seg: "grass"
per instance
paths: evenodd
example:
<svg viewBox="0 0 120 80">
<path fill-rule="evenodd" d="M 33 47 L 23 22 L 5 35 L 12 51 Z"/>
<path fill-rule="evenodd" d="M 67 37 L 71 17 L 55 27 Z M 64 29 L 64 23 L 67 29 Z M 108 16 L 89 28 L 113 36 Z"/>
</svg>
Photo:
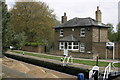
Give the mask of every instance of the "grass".
<svg viewBox="0 0 120 80">
<path fill-rule="evenodd" d="M 86 65 L 90 65 L 95 66 L 96 65 L 96 61 L 94 61 L 82 60 L 74 59 L 74 63 L 77 63 Z M 98 64 L 98 66 L 106 66 L 110 63 L 108 62 L 103 62 L 99 61 Z"/>
<path fill-rule="evenodd" d="M 49 56 L 48 55 L 36 54 L 25 52 L 24 54 L 27 55 L 38 57 L 43 58 L 56 60 L 60 61 L 61 59 L 61 57 Z M 75 59 L 73 60 L 75 64 L 76 63 L 87 65 L 90 65 L 95 66 L 96 65 L 96 61 L 92 61 L 84 60 Z M 108 62 L 103 62 L 99 61 L 98 64 L 98 66 L 104 67 L 108 65 L 110 63 Z M 24 52 L 16 51 L 12 51 L 12 52 L 20 54 L 23 54 L 23 53 Z M 115 66 L 116 67 L 120 67 L 120 63 L 116 63 Z"/>
<path fill-rule="evenodd" d="M 24 53 L 25 55 L 35 56 L 36 57 L 45 58 L 49 59 L 60 60 L 60 57 L 50 56 L 38 54 L 28 53 Z M 23 53 L 24 52 L 14 51 L 12 52 L 16 53 L 23 54 Z"/>
</svg>

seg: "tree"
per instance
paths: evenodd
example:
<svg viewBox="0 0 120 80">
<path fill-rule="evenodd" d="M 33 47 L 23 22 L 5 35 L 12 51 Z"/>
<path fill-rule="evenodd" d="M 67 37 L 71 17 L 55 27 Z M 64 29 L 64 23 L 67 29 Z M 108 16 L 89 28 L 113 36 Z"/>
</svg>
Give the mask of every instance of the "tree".
<svg viewBox="0 0 120 80">
<path fill-rule="evenodd" d="M 24 32 L 20 33 L 16 33 L 14 30 L 12 33 L 11 44 L 10 45 L 12 46 L 16 49 L 21 49 L 22 45 L 23 46 L 26 39 L 25 33 Z"/>
<path fill-rule="evenodd" d="M 117 28 L 117 40 L 116 41 L 120 42 L 120 23 L 118 23 Z"/>
<path fill-rule="evenodd" d="M 117 34 L 114 30 L 114 28 L 112 24 L 108 23 L 107 25 L 112 27 L 108 29 L 108 39 L 112 42 L 116 41 L 117 35 Z"/>
<path fill-rule="evenodd" d="M 8 23 L 10 19 L 10 15 L 7 9 L 7 4 L 6 6 L 5 2 L 2 2 L 2 45 L 3 49 L 1 50 L 5 51 L 6 50 L 6 46 L 7 48 L 10 42 L 9 38 L 10 40 L 10 35 L 7 34 L 10 34 L 9 31 L 10 33 L 9 29 L 10 31 L 8 24 Z"/>
<path fill-rule="evenodd" d="M 23 32 L 21 33 L 17 33 L 9 26 L 10 24 L 9 23 L 11 19 L 10 14 L 7 9 L 7 4 L 6 6 L 5 2 L 2 2 L 2 45 L 3 49 L 1 50 L 6 51 L 10 46 L 14 46 L 16 48 L 20 48 L 23 44 L 26 38 L 27 37 L 25 37 Z"/>
<path fill-rule="evenodd" d="M 57 21 L 55 17 L 55 14 L 53 14 L 53 10 L 49 9 L 49 6 L 47 5 L 43 2 L 16 2 L 16 3 L 13 9 L 10 11 L 12 15 L 11 16 L 11 26 L 15 31 L 15 32 L 19 33 L 24 32 L 27 37 L 27 41 L 30 42 L 37 42 L 45 44 L 50 44 L 53 40 L 54 31 L 53 30 L 53 26 L 55 26 Z"/>
<path fill-rule="evenodd" d="M 116 32 L 113 30 L 113 25 L 111 24 L 107 24 L 108 26 L 112 26 L 110 29 L 109 27 L 108 34 L 108 39 L 112 42 L 120 42 L 120 22 L 117 26 L 117 32 Z"/>
</svg>

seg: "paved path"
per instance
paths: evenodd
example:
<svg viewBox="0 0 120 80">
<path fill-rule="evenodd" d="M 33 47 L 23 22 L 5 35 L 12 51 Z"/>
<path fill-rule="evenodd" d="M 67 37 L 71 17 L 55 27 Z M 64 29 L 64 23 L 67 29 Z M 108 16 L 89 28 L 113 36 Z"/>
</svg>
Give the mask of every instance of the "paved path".
<svg viewBox="0 0 120 80">
<path fill-rule="evenodd" d="M 91 70 L 93 66 L 80 64 L 76 63 L 75 63 L 71 65 L 70 66 L 82 68 L 86 69 Z M 60 57 L 64 57 L 62 56 L 53 55 L 41 53 L 32 52 L 24 51 L 25 52 L 36 54 L 44 55 L 51 56 Z M 62 64 L 60 61 L 48 59 L 41 58 L 42 60 L 53 62 L 59 64 L 57 63 Z M 114 62 L 119 60 L 103 60 L 99 59 L 99 61 L 106 62 Z M 88 59 L 78 58 L 73 58 L 76 59 L 82 60 L 93 61 L 97 61 L 93 59 Z M 100 67 L 100 72 L 103 72 L 105 69 L 105 67 Z M 34 56 L 24 55 L 23 56 L 33 57 Z M 120 68 L 116 68 L 115 70 L 120 70 Z M 41 59 L 37 57 L 36 57 L 33 58 L 39 59 Z M 15 50 L 18 51 L 24 52 L 20 50 Z M 22 56 L 21 54 L 17 54 L 17 55 L 21 55 Z M 10 51 L 9 53 L 11 53 Z M 114 71 L 114 70 L 113 69 L 113 71 Z"/>
<path fill-rule="evenodd" d="M 89 65 L 77 64 L 77 63 L 74 63 L 73 65 L 70 65 L 70 66 L 74 66 L 74 67 L 82 67 L 82 68 L 85 68 L 90 70 L 93 66 L 89 66 Z M 33 54 L 47 55 L 47 56 L 56 56 L 56 55 L 43 54 L 43 53 L 35 53 L 35 52 L 29 52 L 29 53 L 33 53 Z M 29 55 L 21 55 L 21 54 L 16 54 L 14 53 L 15 55 L 20 55 L 25 57 L 26 56 L 32 57 L 37 59 L 42 59 L 43 58 L 33 57 L 33 56 L 29 56 Z M 56 63 L 60 63 L 60 61 L 57 61 L 57 60 L 49 60 L 49 59 L 43 59 L 43 60 L 46 60 L 46 61 L 48 60 L 48 61 L 51 61 Z M 80 60 L 89 60 L 89 61 L 96 61 L 92 59 L 74 58 L 74 59 L 80 59 Z M 113 61 L 118 61 L 118 60 L 99 60 L 99 61 L 104 61 L 104 62 L 113 62 Z M 100 67 L 100 70 L 103 71 L 105 69 L 105 67 Z M 57 56 L 57 57 L 63 57 L 63 56 Z M 28 52 L 28 51 L 24 51 L 24 52 Z M 18 51 L 18 50 L 17 50 Z M 23 51 L 22 52 L 23 52 Z"/>
<path fill-rule="evenodd" d="M 10 68 L 3 65 L 2 66 L 2 71 L 4 75 L 2 76 L 6 75 L 7 78 L 12 78 L 10 77 L 15 78 L 36 78 L 31 75 L 18 71 Z"/>
<path fill-rule="evenodd" d="M 2 65 L 3 69 L 2 70 L 5 75 L 8 75 L 4 77 L 11 78 L 11 77 L 14 78 L 56 78 L 59 80 L 60 80 L 63 78 L 63 80 L 67 80 L 64 78 L 70 78 L 74 80 L 76 80 L 76 76 L 73 76 L 59 72 L 52 70 L 41 67 L 36 66 L 34 65 L 19 61 L 14 59 L 8 58 L 3 58 L 3 62 Z M 28 70 L 25 69 L 29 68 L 28 69 Z M 61 79 L 58 79 L 58 78 L 61 78 Z"/>
<path fill-rule="evenodd" d="M 63 56 L 56 55 L 52 55 L 43 53 L 38 53 L 34 52 L 24 51 L 25 52 L 36 54 L 45 55 L 50 56 L 63 57 Z M 106 62 L 115 62 L 119 60 L 114 60 L 110 59 L 106 60 L 107 59 L 99 59 L 99 61 Z M 93 61 L 97 61 L 93 59 L 88 59 L 80 58 L 73 58 L 75 59 L 84 60 Z M 22 50 L 14 50 L 17 51 L 24 52 Z"/>
</svg>

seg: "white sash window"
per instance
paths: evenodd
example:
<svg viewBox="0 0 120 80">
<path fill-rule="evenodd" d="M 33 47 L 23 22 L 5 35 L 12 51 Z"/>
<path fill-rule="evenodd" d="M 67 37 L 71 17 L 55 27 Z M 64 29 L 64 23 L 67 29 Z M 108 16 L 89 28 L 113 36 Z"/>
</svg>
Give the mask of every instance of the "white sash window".
<svg viewBox="0 0 120 80">
<path fill-rule="evenodd" d="M 81 28 L 80 31 L 80 37 L 85 37 L 85 28 Z"/>
<path fill-rule="evenodd" d="M 60 42 L 59 44 L 59 48 L 60 50 L 64 50 L 65 48 L 65 43 L 67 48 L 69 50 L 79 50 L 79 42 Z"/>
<path fill-rule="evenodd" d="M 63 29 L 60 29 L 60 37 L 63 37 Z"/>
<path fill-rule="evenodd" d="M 85 45 L 86 44 L 82 43 L 80 45 L 80 52 L 85 52 Z"/>
</svg>

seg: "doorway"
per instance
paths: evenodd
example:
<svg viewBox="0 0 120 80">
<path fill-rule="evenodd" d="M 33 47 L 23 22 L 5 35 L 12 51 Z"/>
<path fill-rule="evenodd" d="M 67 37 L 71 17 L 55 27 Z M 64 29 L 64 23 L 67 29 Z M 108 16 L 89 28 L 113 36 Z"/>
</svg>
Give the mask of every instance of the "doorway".
<svg viewBox="0 0 120 80">
<path fill-rule="evenodd" d="M 67 49 L 67 42 L 65 42 L 65 49 Z"/>
</svg>

